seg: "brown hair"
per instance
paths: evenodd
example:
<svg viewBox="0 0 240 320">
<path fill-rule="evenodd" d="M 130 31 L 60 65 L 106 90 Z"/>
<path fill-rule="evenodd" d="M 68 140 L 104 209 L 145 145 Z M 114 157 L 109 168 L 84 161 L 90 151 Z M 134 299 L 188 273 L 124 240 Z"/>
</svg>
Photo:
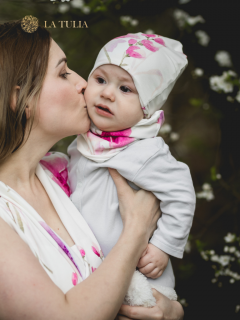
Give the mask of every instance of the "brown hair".
<svg viewBox="0 0 240 320">
<path fill-rule="evenodd" d="M 36 106 L 38 101 L 48 65 L 49 53 L 51 41 L 51 36 L 48 30 L 40 26 L 34 33 L 26 33 L 21 27 L 21 20 L 12 22 L 8 22 L 0 25 L 0 163 L 5 160 L 16 150 L 22 145 L 25 139 L 27 123 L 29 124 L 28 138 L 32 128 Z M 20 86 L 16 103 L 15 111 L 10 107 L 12 96 L 16 85 Z M 31 116 L 27 121 L 26 116 L 25 109 L 32 98 L 33 100 L 33 112 L 31 112 Z"/>
</svg>

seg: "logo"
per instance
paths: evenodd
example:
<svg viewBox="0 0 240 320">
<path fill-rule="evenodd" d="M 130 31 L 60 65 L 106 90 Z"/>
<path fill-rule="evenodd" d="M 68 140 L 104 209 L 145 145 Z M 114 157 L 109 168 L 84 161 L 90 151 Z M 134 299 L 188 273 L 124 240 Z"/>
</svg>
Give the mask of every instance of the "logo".
<svg viewBox="0 0 240 320">
<path fill-rule="evenodd" d="M 32 33 L 36 31 L 39 25 L 38 23 L 38 19 L 37 18 L 30 15 L 28 15 L 23 18 L 21 22 L 21 26 L 24 31 L 28 33 Z"/>
</svg>

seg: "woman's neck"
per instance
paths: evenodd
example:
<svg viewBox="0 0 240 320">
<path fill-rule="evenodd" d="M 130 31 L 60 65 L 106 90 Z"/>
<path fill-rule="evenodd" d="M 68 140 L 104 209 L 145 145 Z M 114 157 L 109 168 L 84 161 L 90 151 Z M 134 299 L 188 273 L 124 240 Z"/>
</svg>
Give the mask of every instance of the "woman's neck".
<svg viewBox="0 0 240 320">
<path fill-rule="evenodd" d="M 19 189 L 24 188 L 28 190 L 32 189 L 36 183 L 36 176 L 35 174 L 37 166 L 39 162 L 42 158 L 57 141 L 52 141 L 45 139 L 41 139 L 37 138 L 31 133 L 25 144 L 24 144 L 9 157 L 5 161 L 0 164 L 0 180 L 14 189 Z"/>
</svg>

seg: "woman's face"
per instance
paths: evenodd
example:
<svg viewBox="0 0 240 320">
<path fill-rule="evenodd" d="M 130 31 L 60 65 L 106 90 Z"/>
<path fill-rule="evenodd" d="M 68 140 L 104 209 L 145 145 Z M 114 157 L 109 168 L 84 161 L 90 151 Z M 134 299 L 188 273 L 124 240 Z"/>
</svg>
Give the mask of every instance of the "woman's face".
<svg viewBox="0 0 240 320">
<path fill-rule="evenodd" d="M 84 133 L 87 132 L 90 126 L 90 120 L 87 112 L 86 105 L 83 93 L 87 85 L 86 81 L 76 73 L 68 68 L 66 62 L 66 57 L 64 53 L 52 38 L 47 72 L 43 84 L 39 100 L 35 118 L 36 128 L 40 129 L 46 136 L 59 138 L 60 139 L 67 136 Z"/>
</svg>

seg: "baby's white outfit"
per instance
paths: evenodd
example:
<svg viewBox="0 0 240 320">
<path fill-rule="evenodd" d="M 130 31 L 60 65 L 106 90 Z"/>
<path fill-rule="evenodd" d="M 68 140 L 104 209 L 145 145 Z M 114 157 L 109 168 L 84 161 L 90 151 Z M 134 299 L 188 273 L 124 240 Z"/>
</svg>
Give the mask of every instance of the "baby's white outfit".
<svg viewBox="0 0 240 320">
<path fill-rule="evenodd" d="M 108 167 L 116 169 L 125 178 L 129 181 L 130 186 L 136 189 L 141 188 L 153 192 L 157 198 L 161 200 L 160 207 L 162 212 L 162 216 L 158 222 L 158 227 L 155 231 L 150 241 L 154 245 L 170 255 L 178 258 L 182 258 L 185 247 L 192 223 L 195 207 L 195 194 L 189 169 L 187 165 L 177 161 L 172 157 L 168 147 L 160 137 L 137 141 L 130 145 L 125 149 L 107 161 L 98 163 L 88 159 L 81 154 L 77 148 L 77 140 L 75 139 L 68 149 L 68 152 L 71 157 L 68 169 L 70 185 L 72 192 L 71 199 L 87 222 L 96 237 L 105 256 L 109 253 L 118 240 L 123 226 L 120 213 L 116 187 L 108 171 Z M 156 287 L 157 285 L 174 288 L 175 284 L 175 280 L 170 260 L 168 265 L 160 278 L 147 280 Z"/>
<path fill-rule="evenodd" d="M 125 178 L 134 189 L 143 189 L 153 192 L 156 197 L 161 200 L 160 207 L 163 215 L 158 222 L 158 226 L 149 242 L 168 254 L 182 259 L 184 250 L 193 220 L 196 199 L 191 177 L 188 166 L 172 157 L 168 147 L 161 137 L 156 137 L 164 120 L 163 110 L 159 110 L 166 100 L 176 81 L 183 71 L 187 64 L 186 56 L 182 53 L 182 45 L 177 41 L 156 35 L 137 33 L 119 37 L 110 41 L 99 53 L 93 69 L 90 74 L 98 67 L 104 64 L 114 64 L 126 70 L 132 77 L 138 92 L 141 105 L 145 117 L 133 127 L 117 132 L 102 132 L 92 122 L 90 130 L 85 134 L 79 135 L 68 148 L 68 153 L 71 157 L 69 165 L 69 180 L 72 192 L 71 199 L 85 219 L 98 240 L 104 255 L 107 255 L 116 243 L 122 231 L 123 226 L 120 213 L 116 188 L 107 168 L 114 168 Z M 172 299 L 176 299 L 174 288 L 175 280 L 170 260 L 168 265 L 159 279 L 148 279 L 149 284 Z M 131 297 L 131 290 L 127 291 L 130 296 L 128 302 L 133 305 L 141 305 L 138 293 L 145 290 L 137 288 Z M 154 304 L 144 302 L 141 304 L 149 306 Z M 110 102 L 105 100 L 104 104 Z M 137 274 L 132 278 L 137 278 Z"/>
</svg>

